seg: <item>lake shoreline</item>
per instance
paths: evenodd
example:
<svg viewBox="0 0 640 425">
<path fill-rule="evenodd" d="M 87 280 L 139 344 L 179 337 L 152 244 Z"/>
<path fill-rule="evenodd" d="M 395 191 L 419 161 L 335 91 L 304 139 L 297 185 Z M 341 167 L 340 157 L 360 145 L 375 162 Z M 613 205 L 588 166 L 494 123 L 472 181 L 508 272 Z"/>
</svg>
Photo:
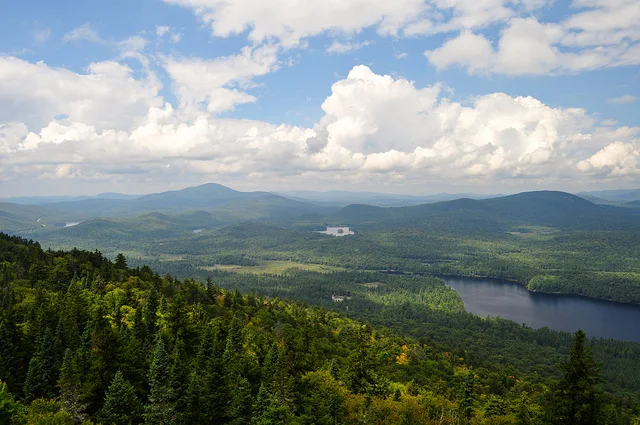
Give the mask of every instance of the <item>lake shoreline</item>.
<svg viewBox="0 0 640 425">
<path fill-rule="evenodd" d="M 493 278 L 485 278 L 451 275 L 439 275 L 446 285 L 457 293 L 462 298 L 466 311 L 479 317 L 498 317 L 528 326 L 533 329 L 547 327 L 556 331 L 572 333 L 581 328 L 592 338 L 597 338 L 640 342 L 640 331 L 633 324 L 640 322 L 640 305 L 632 303 L 622 303 L 571 294 L 559 294 L 531 291 L 516 282 Z"/>
<path fill-rule="evenodd" d="M 568 293 L 564 292 L 550 292 L 533 290 L 529 289 L 527 285 L 517 280 L 499 277 L 467 274 L 447 274 L 427 272 L 416 272 L 397 270 L 377 270 L 380 272 L 387 274 L 420 275 L 429 276 L 433 276 L 441 278 L 446 277 L 451 277 L 477 279 L 489 279 L 518 285 L 531 293 L 563 296 L 584 298 L 585 299 L 601 301 L 618 304 L 640 306 L 640 302 L 622 301 L 611 299 L 588 296 L 588 295 Z"/>
</svg>

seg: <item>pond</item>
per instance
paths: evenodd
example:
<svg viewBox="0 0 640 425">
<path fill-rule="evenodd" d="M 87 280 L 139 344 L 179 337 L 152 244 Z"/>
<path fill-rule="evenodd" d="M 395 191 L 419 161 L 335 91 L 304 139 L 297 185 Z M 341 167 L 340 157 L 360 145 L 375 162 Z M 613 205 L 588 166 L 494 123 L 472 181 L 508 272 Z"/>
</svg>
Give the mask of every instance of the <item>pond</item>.
<svg viewBox="0 0 640 425">
<path fill-rule="evenodd" d="M 496 279 L 480 278 L 454 277 L 442 277 L 448 286 L 457 291 L 463 300 L 467 311 L 482 317 L 497 316 L 535 328 L 548 327 L 555 330 L 573 332 L 581 328 L 590 337 L 610 338 L 623 340 L 640 341 L 640 305 L 611 302 L 576 296 L 549 294 L 531 292 L 519 284 Z"/>
</svg>

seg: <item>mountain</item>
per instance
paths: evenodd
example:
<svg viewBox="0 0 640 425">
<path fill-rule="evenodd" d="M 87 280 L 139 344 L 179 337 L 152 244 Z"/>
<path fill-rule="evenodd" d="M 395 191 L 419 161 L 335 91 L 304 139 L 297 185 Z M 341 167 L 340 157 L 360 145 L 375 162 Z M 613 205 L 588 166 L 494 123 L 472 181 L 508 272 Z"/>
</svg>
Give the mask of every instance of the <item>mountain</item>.
<svg viewBox="0 0 640 425">
<path fill-rule="evenodd" d="M 38 205 L 29 205 L 14 203 L 0 203 L 0 231 L 24 233 L 47 231 L 94 219 L 134 218 L 151 213 L 159 213 L 181 217 L 175 218 L 181 224 L 186 215 L 198 211 L 214 214 L 216 223 L 234 223 L 248 220 L 263 219 L 285 219 L 317 213 L 325 214 L 334 210 L 327 207 L 319 207 L 309 203 L 290 199 L 266 192 L 240 192 L 218 184 L 207 184 L 179 190 L 133 197 L 125 195 L 107 193 L 88 198 L 50 202 Z M 201 228 L 211 224 L 199 225 Z M 204 220 L 208 223 L 212 220 Z"/>
<path fill-rule="evenodd" d="M 95 198 L 71 202 L 62 202 L 50 204 L 52 208 L 76 213 L 80 212 L 89 217 L 119 217 L 139 215 L 152 212 L 158 212 L 176 214 L 197 210 L 214 211 L 222 210 L 232 214 L 237 214 L 239 218 L 270 218 L 294 216 L 314 212 L 316 207 L 308 203 L 289 199 L 266 192 L 240 192 L 218 184 L 212 183 L 178 190 L 146 195 L 130 199 Z"/>
<path fill-rule="evenodd" d="M 0 202 L 4 202 L 25 205 L 45 205 L 55 203 L 68 202 L 72 202 L 93 199 L 133 199 L 139 197 L 139 195 L 129 195 L 109 192 L 107 193 L 103 193 L 93 196 L 45 196 L 1 198 Z"/>
<path fill-rule="evenodd" d="M 328 191 L 324 192 L 316 191 L 288 191 L 286 192 L 278 192 L 280 195 L 305 202 L 311 202 L 317 205 L 335 206 L 344 207 L 354 203 L 385 207 L 413 206 L 427 203 L 431 203 L 463 198 L 484 199 L 500 195 L 484 195 L 467 193 L 461 194 L 453 194 L 443 193 L 428 195 L 411 195 L 368 192 L 334 191 Z"/>
<path fill-rule="evenodd" d="M 530 225 L 539 225 L 563 228 L 606 228 L 632 226 L 637 229 L 637 215 L 631 214 L 627 209 L 594 204 L 581 197 L 564 192 L 550 191 L 538 191 L 482 200 L 464 199 L 407 207 L 393 208 L 385 208 L 361 205 L 350 205 L 331 217 L 336 223 L 355 226 L 384 227 L 424 227 L 439 230 L 466 232 L 498 232 L 507 231 L 517 226 Z"/>
<path fill-rule="evenodd" d="M 626 203 L 636 201 L 640 201 L 640 189 L 618 189 L 614 190 L 592 191 L 586 192 L 582 192 L 577 195 L 582 196 L 584 195 L 596 197 L 608 201 L 618 203 Z"/>
</svg>

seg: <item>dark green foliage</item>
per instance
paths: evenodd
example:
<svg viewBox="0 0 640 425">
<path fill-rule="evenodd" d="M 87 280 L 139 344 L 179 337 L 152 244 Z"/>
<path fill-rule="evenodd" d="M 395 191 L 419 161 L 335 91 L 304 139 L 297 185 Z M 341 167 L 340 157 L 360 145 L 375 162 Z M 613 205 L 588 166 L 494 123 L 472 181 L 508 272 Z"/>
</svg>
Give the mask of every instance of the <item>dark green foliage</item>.
<svg viewBox="0 0 640 425">
<path fill-rule="evenodd" d="M 56 380 L 56 376 L 54 352 L 54 342 L 51 337 L 48 329 L 46 329 L 39 343 L 39 349 L 32 355 L 29 365 L 23 390 L 25 401 L 30 402 L 37 398 L 50 398 L 55 395 L 54 388 L 54 384 Z"/>
<path fill-rule="evenodd" d="M 174 422 L 176 413 L 173 403 L 173 395 L 171 389 L 171 360 L 166 350 L 163 340 L 159 337 L 154 353 L 149 373 L 149 400 L 146 406 L 144 415 L 145 423 L 150 424 L 166 425 Z"/>
<path fill-rule="evenodd" d="M 0 382 L 0 424 L 11 424 L 13 420 L 17 420 L 24 412 L 24 406 L 15 400 L 13 396 L 9 393 L 7 384 L 1 381 Z"/>
<path fill-rule="evenodd" d="M 0 369 L 14 384 L 0 388 L 0 415 L 22 418 L 21 424 L 77 424 L 83 420 L 108 424 L 289 424 L 322 425 L 378 423 L 387 425 L 453 423 L 466 416 L 479 425 L 540 423 L 540 417 L 556 408 L 547 388 L 555 388 L 560 374 L 546 366 L 563 358 L 569 348 L 567 336 L 549 331 L 536 331 L 499 320 L 481 320 L 463 312 L 460 299 L 438 279 L 361 273 L 321 274 L 290 272 L 283 276 L 244 276 L 213 273 L 208 288 L 191 279 L 158 276 L 147 268 L 120 268 L 97 252 L 45 252 L 35 243 L 0 235 L 0 257 L 11 271 L 9 285 L 17 300 L 8 310 L 0 310 L 0 338 L 16 348 L 16 354 L 1 350 Z M 635 395 L 628 385 L 623 393 L 598 395 L 606 423 L 627 425 L 636 411 Z M 633 366 L 635 344 L 611 342 L 594 346 L 613 361 L 618 374 L 632 376 L 620 367 L 622 360 Z M 277 298 L 284 295 L 322 304 L 369 323 L 358 322 L 334 311 Z M 352 297 L 339 304 L 331 301 L 332 293 Z M 32 286 L 28 270 L 43 270 Z M 11 394 L 32 402 L 24 409 Z M 56 279 L 47 281 L 55 268 Z M 11 365 L 24 365 L 14 372 Z"/>
<path fill-rule="evenodd" d="M 70 414 L 77 423 L 82 422 L 86 416 L 85 412 L 87 405 L 82 402 L 82 385 L 80 371 L 77 360 L 68 347 L 65 351 L 64 357 L 60 371 L 60 377 L 58 381 L 58 385 L 60 392 L 59 396 L 61 408 Z"/>
<path fill-rule="evenodd" d="M 142 406 L 135 393 L 133 386 L 126 381 L 122 373 L 118 371 L 113 380 L 106 393 L 103 406 L 99 414 L 99 419 L 107 425 L 128 425 L 140 423 L 142 412 Z"/>
<path fill-rule="evenodd" d="M 603 395 L 598 385 L 600 381 L 600 367 L 594 360 L 583 331 L 579 330 L 575 333 L 574 343 L 569 354 L 569 359 L 560 366 L 563 376 L 557 386 L 554 402 L 554 409 L 550 409 L 551 416 L 554 423 L 561 423 L 569 425 L 595 425 L 604 423 L 603 410 Z"/>
</svg>

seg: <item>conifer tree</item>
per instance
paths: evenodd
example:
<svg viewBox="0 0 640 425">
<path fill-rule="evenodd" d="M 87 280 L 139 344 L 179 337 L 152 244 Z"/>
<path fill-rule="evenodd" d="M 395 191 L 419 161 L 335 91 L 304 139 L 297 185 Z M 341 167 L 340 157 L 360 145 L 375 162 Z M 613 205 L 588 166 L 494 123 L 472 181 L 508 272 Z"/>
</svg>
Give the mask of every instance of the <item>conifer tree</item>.
<svg viewBox="0 0 640 425">
<path fill-rule="evenodd" d="M 11 320 L 4 321 L 0 319 L 0 380 L 4 381 L 12 391 L 18 391 L 21 377 L 24 371 L 20 357 L 19 346 L 19 339 L 15 325 Z"/>
<path fill-rule="evenodd" d="M 465 423 L 470 423 L 471 419 L 473 415 L 473 411 L 475 400 L 475 396 L 474 389 L 475 381 L 473 372 L 469 371 L 463 382 L 462 392 L 460 399 L 460 409 L 462 417 L 465 421 Z"/>
<path fill-rule="evenodd" d="M 224 423 L 228 418 L 228 414 L 230 407 L 232 394 L 229 390 L 228 378 L 224 364 L 222 360 L 216 352 L 212 351 L 207 363 L 206 370 L 204 377 L 204 393 L 203 402 L 207 417 L 218 423 Z M 233 384 L 237 385 L 237 382 Z"/>
<path fill-rule="evenodd" d="M 171 402 L 170 373 L 171 363 L 164 344 L 160 337 L 158 340 L 149 373 L 149 399 L 148 403 L 145 407 L 144 419 L 146 424 L 161 425 L 171 424 L 174 419 L 175 412 Z"/>
<path fill-rule="evenodd" d="M 106 424 L 113 425 L 127 425 L 139 423 L 142 411 L 142 406 L 135 393 L 133 386 L 125 380 L 122 372 L 118 371 L 113 380 L 106 393 L 103 407 L 99 414 L 101 421 Z"/>
<path fill-rule="evenodd" d="M 23 390 L 25 400 L 29 402 L 37 398 L 44 397 L 53 398 L 55 394 L 53 387 L 55 380 L 54 373 L 55 375 L 54 345 L 48 329 L 46 329 L 41 340 L 38 351 L 31 358 Z"/>
<path fill-rule="evenodd" d="M 568 425 L 596 425 L 602 423 L 602 393 L 598 386 L 600 382 L 600 367 L 593 358 L 590 348 L 587 344 L 586 334 L 580 330 L 575 333 L 573 344 L 567 361 L 559 366 L 563 373 L 563 377 L 558 384 L 556 395 L 548 420 L 554 423 L 560 423 Z"/>
<path fill-rule="evenodd" d="M 58 381 L 58 386 L 60 390 L 60 398 L 61 408 L 70 414 L 73 418 L 75 422 L 80 423 L 87 417 L 84 413 L 87 405 L 81 402 L 81 379 L 77 364 L 70 349 L 66 348 L 60 372 L 60 377 Z"/>
<path fill-rule="evenodd" d="M 186 410 L 186 402 L 185 395 L 188 384 L 188 372 L 185 366 L 184 360 L 185 356 L 184 348 L 184 344 L 181 339 L 176 340 L 174 349 L 172 354 L 169 384 L 170 392 L 170 403 L 175 412 L 177 418 L 183 417 Z M 182 424 L 182 420 L 178 419 L 177 422 Z"/>
</svg>

